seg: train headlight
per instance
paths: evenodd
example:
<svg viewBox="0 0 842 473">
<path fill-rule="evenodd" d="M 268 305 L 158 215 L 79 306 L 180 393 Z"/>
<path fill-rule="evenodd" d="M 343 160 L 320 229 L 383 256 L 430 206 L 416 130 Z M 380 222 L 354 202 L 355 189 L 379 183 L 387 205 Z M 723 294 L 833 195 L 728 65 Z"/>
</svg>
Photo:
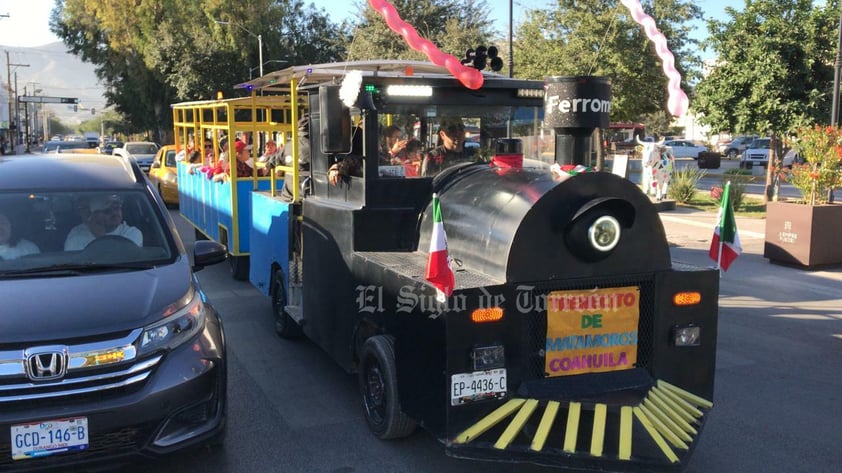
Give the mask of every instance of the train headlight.
<svg viewBox="0 0 842 473">
<path fill-rule="evenodd" d="M 594 249 L 603 252 L 607 252 L 612 250 L 616 246 L 620 239 L 621 233 L 621 226 L 617 219 L 610 215 L 606 215 L 596 219 L 591 225 L 588 231 L 588 238 L 591 245 Z"/>
<path fill-rule="evenodd" d="M 690 325 L 678 326 L 673 327 L 673 342 L 676 347 L 701 346 L 701 330 L 700 326 Z"/>
<path fill-rule="evenodd" d="M 597 198 L 583 204 L 565 227 L 563 233 L 567 250 L 579 260 L 587 262 L 596 262 L 606 259 L 620 247 L 619 243 L 623 236 L 623 228 L 632 228 L 635 220 L 635 209 L 630 203 L 624 200 L 615 198 Z"/>
</svg>

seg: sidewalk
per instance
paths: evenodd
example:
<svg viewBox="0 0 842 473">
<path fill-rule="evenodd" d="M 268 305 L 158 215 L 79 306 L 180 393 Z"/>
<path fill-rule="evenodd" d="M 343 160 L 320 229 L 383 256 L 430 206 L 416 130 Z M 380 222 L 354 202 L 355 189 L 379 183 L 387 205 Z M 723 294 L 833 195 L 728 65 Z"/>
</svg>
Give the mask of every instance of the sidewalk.
<svg viewBox="0 0 842 473">
<path fill-rule="evenodd" d="M 814 271 L 771 263 L 763 256 L 765 237 L 765 218 L 759 218 L 735 216 L 736 224 L 742 248 L 742 253 L 733 264 L 730 270 L 723 275 L 723 281 L 738 279 L 745 282 L 765 280 L 771 282 L 771 288 L 790 288 L 800 280 L 816 278 L 824 281 L 834 293 L 839 294 L 839 285 L 842 281 L 842 268 L 837 268 Z M 717 212 L 709 212 L 680 206 L 673 210 L 659 213 L 674 259 L 704 267 L 713 267 L 716 263 L 707 256 L 717 222 Z"/>
</svg>

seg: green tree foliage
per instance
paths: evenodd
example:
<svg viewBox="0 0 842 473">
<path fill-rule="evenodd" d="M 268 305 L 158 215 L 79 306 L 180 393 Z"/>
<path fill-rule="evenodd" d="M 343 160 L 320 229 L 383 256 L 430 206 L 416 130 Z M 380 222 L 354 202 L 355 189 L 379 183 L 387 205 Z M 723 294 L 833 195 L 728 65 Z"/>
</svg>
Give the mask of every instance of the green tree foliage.
<svg viewBox="0 0 842 473">
<path fill-rule="evenodd" d="M 833 66 L 836 49 L 839 15 L 839 1 L 816 2 L 809 0 L 746 0 L 745 9 L 741 11 L 726 7 L 727 21 L 708 21 L 709 36 L 707 43 L 719 59 L 710 72 L 697 86 L 694 106 L 701 114 L 700 121 L 715 130 L 729 130 L 735 133 L 766 132 L 787 132 L 803 125 L 828 122 L 832 95 Z"/>
<path fill-rule="evenodd" d="M 248 80 L 251 70 L 256 75 L 260 65 L 257 35 L 262 35 L 263 61 L 277 69 L 277 61 L 287 61 L 281 66 L 332 61 L 344 56 L 344 37 L 329 20 L 326 12 L 304 4 L 303 0 L 166 0 L 129 2 L 106 0 L 57 0 L 51 19 L 51 30 L 65 42 L 71 52 L 96 66 L 97 75 L 106 87 L 106 99 L 125 119 L 126 133 L 152 131 L 159 142 L 172 128 L 170 106 L 173 102 L 214 98 L 218 90 L 229 96 L 235 94 L 234 85 Z M 220 25 L 217 20 L 228 22 Z"/>
<path fill-rule="evenodd" d="M 612 83 L 612 121 L 636 121 L 643 115 L 666 110 L 668 93 L 667 80 L 652 42 L 648 40 L 642 27 L 635 22 L 626 7 L 616 0 L 558 0 L 554 8 L 528 10 L 525 21 L 518 27 L 514 49 L 514 76 L 539 80 L 552 75 L 593 75 L 609 77 Z M 688 79 L 693 79 L 698 72 L 693 66 L 701 61 L 695 53 L 697 42 L 688 36 L 691 30 L 689 22 L 701 18 L 701 11 L 692 1 L 674 0 L 643 0 L 644 10 L 655 19 L 658 29 L 665 35 L 669 47 L 675 57 L 675 66 L 682 75 L 682 86 L 686 91 Z"/>
<path fill-rule="evenodd" d="M 494 33 L 492 23 L 488 16 L 489 8 L 484 0 L 394 0 L 392 2 L 402 19 L 414 27 L 420 36 L 429 40 L 435 44 L 443 51 L 462 59 L 467 48 L 475 48 L 480 45 L 490 45 Z M 424 54 L 411 48 L 401 35 L 391 30 L 381 15 L 366 3 L 358 1 L 359 11 L 356 24 L 346 23 L 342 28 L 350 32 L 347 40 L 348 60 L 387 59 L 428 60 Z"/>
</svg>

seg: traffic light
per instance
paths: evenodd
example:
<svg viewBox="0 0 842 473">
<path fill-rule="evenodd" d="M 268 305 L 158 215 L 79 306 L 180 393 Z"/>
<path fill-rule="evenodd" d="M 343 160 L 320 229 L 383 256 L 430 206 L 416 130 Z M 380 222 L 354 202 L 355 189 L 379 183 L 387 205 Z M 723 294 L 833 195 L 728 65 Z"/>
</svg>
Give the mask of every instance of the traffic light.
<svg viewBox="0 0 842 473">
<path fill-rule="evenodd" d="M 497 72 L 501 70 L 503 66 L 503 61 L 498 55 L 498 49 L 494 46 L 487 47 L 483 46 L 479 46 L 475 49 L 466 49 L 465 58 L 460 62 L 464 65 L 473 67 L 478 70 L 482 70 L 489 66 L 492 71 Z"/>
</svg>

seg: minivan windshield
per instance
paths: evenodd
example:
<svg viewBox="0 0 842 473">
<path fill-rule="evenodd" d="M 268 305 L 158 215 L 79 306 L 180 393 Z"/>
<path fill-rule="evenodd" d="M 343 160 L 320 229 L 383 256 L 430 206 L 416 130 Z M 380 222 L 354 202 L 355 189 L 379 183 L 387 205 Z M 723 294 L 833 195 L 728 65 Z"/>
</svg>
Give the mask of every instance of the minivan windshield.
<svg viewBox="0 0 842 473">
<path fill-rule="evenodd" d="M 109 191 L 57 191 L 24 193 L 0 192 L 0 277 L 18 274 L 52 270 L 97 271 L 104 269 L 141 269 L 174 260 L 177 252 L 160 214 L 149 196 L 140 191 L 113 190 Z"/>
</svg>

